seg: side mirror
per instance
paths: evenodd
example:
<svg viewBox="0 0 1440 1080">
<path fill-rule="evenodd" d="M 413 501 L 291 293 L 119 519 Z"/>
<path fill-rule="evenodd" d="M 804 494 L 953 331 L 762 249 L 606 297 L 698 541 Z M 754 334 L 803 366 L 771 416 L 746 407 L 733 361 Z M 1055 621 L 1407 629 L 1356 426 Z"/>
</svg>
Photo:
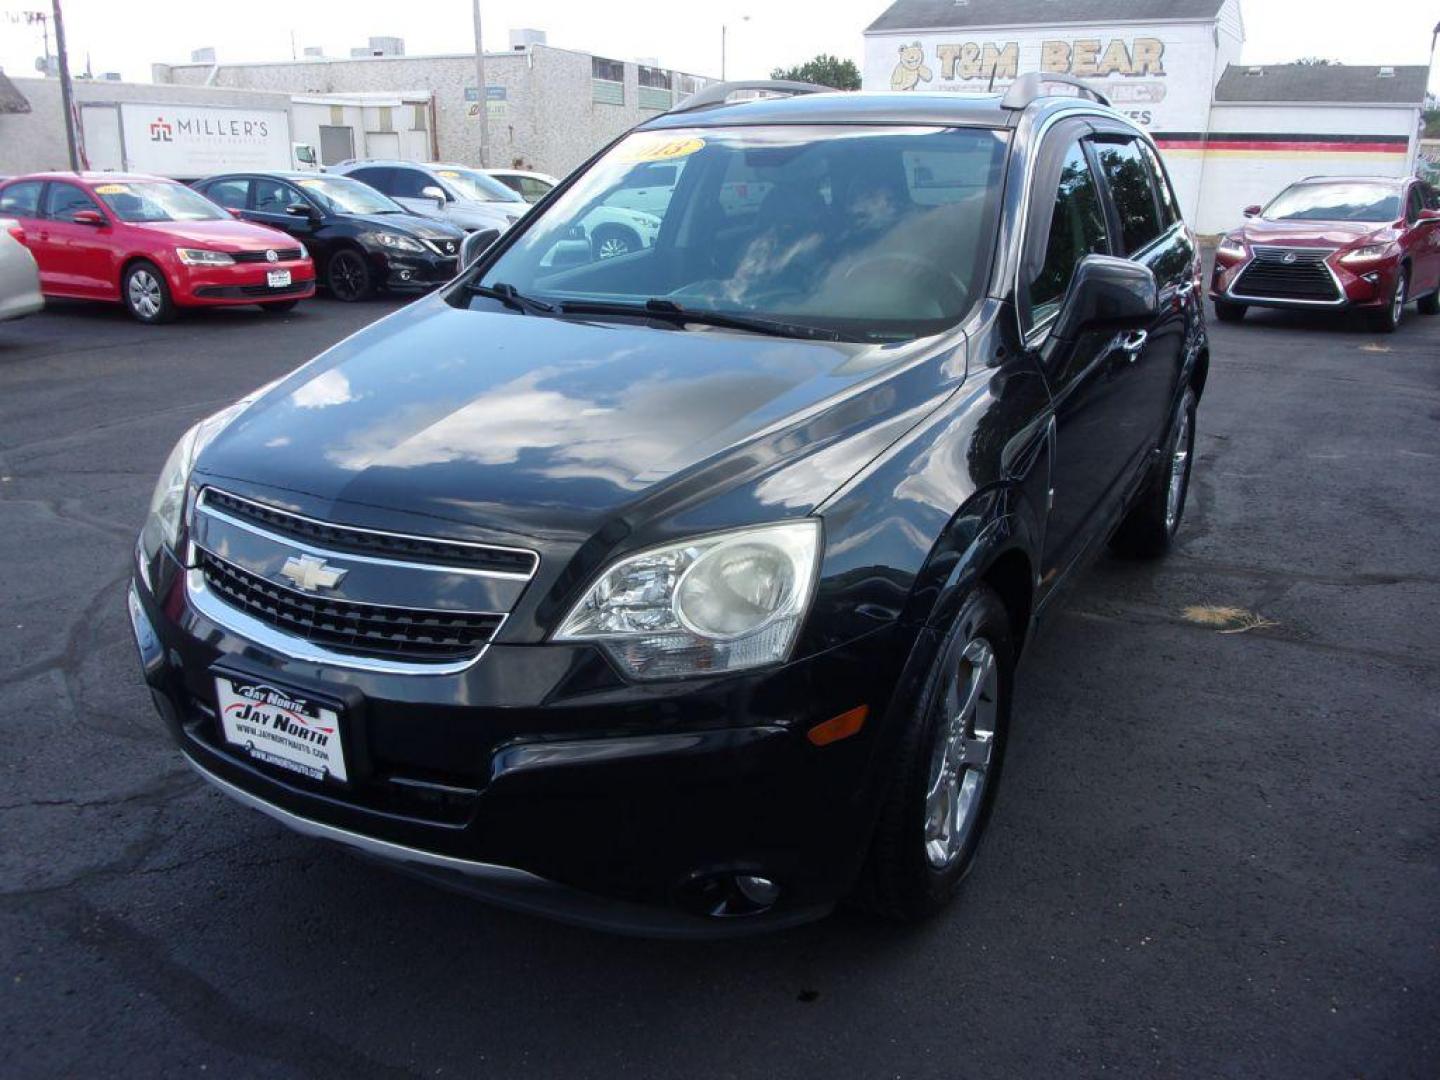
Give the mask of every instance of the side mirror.
<svg viewBox="0 0 1440 1080">
<path fill-rule="evenodd" d="M 243 219 L 243 215 L 244 211 L 240 208 L 233 207 L 225 208 L 231 216 L 237 219 Z"/>
<path fill-rule="evenodd" d="M 464 270 L 475 264 L 500 235 L 499 231 L 494 229 L 487 229 L 468 233 L 461 242 L 458 269 Z"/>
<path fill-rule="evenodd" d="M 1246 207 L 1242 212 L 1244 217 L 1251 218 L 1259 216 L 1264 208 L 1258 204 L 1253 204 Z"/>
<path fill-rule="evenodd" d="M 447 199 L 446 195 L 443 189 L 434 185 L 429 185 L 421 189 L 421 196 L 434 200 L 438 205 L 442 206 L 446 203 Z"/>
<path fill-rule="evenodd" d="M 1431 222 L 1440 221 L 1440 210 L 1427 208 L 1421 210 L 1418 219 L 1421 222 Z"/>
<path fill-rule="evenodd" d="M 97 210 L 78 210 L 70 218 L 73 223 L 98 227 L 104 227 L 107 223 L 105 219 Z"/>
<path fill-rule="evenodd" d="M 1149 325 L 1159 314 L 1158 286 L 1153 272 L 1147 266 L 1111 256 L 1093 254 L 1087 256 L 1078 264 L 1052 332 L 1053 339 L 1073 342 L 1085 331 L 1122 331 L 1139 329 Z"/>
<path fill-rule="evenodd" d="M 306 204 L 302 203 L 293 203 L 285 207 L 285 214 L 296 217 L 305 218 L 311 218 L 317 216 L 313 208 Z"/>
</svg>

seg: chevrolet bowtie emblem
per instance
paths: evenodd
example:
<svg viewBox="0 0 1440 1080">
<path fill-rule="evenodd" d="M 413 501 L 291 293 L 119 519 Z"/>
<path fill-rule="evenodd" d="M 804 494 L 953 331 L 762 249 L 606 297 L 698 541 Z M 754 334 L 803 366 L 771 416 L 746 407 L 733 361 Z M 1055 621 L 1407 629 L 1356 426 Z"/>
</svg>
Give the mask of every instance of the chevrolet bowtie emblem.
<svg viewBox="0 0 1440 1080">
<path fill-rule="evenodd" d="M 331 568 L 324 560 L 309 555 L 288 557 L 279 573 L 303 590 L 310 591 L 335 588 L 346 575 L 347 570 Z"/>
</svg>

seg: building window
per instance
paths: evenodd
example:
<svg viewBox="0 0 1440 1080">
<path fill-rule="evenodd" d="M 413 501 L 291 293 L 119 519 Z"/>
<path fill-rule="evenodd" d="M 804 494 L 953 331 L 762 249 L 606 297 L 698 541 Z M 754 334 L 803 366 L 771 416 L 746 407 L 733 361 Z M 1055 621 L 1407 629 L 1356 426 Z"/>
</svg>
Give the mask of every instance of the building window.
<svg viewBox="0 0 1440 1080">
<path fill-rule="evenodd" d="M 592 56 L 592 98 L 594 102 L 606 104 L 624 105 L 624 63 Z"/>
<path fill-rule="evenodd" d="M 705 80 L 699 77 L 677 73 L 675 77 L 676 89 L 682 98 L 698 92 L 705 84 Z"/>
<path fill-rule="evenodd" d="M 638 67 L 639 96 L 639 106 L 643 109 L 667 110 L 672 106 L 671 74 L 663 69 L 642 66 Z"/>
<path fill-rule="evenodd" d="M 413 105 L 413 109 L 412 130 L 419 131 L 425 131 L 427 128 L 427 105 L 417 103 Z"/>
</svg>

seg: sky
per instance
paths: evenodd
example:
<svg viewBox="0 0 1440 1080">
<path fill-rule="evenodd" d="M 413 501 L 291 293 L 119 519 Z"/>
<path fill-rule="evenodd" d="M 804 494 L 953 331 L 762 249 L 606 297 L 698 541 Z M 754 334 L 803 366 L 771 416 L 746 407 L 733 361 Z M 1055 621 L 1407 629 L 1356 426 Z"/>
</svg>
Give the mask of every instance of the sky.
<svg viewBox="0 0 1440 1080">
<path fill-rule="evenodd" d="M 306 45 L 322 45 L 329 56 L 345 56 L 372 35 L 402 36 L 409 54 L 464 51 L 472 41 L 471 0 L 243 0 L 239 4 L 202 0 L 62 0 L 73 70 L 84 71 L 88 56 L 95 72 L 119 71 L 127 81 L 149 81 L 153 61 L 186 62 L 193 48 L 214 46 L 222 62 L 287 59 Z M 861 61 L 861 32 L 887 5 L 886 0 L 527 0 L 481 0 L 486 51 L 506 49 L 510 28 L 532 27 L 546 30 L 549 43 L 624 60 L 655 56 L 662 66 L 709 76 L 720 75 L 722 25 L 726 27 L 729 78 L 767 77 L 773 67 L 795 65 L 822 51 Z M 1281 62 L 1317 55 L 1350 63 L 1426 64 L 1433 29 L 1440 20 L 1440 0 L 1241 0 L 1247 36 L 1243 62 Z M 0 0 L 0 67 L 14 77 L 30 75 L 43 48 L 38 30 L 6 19 L 7 12 L 50 8 L 49 0 Z M 1429 85 L 1440 93 L 1439 66 Z"/>
</svg>

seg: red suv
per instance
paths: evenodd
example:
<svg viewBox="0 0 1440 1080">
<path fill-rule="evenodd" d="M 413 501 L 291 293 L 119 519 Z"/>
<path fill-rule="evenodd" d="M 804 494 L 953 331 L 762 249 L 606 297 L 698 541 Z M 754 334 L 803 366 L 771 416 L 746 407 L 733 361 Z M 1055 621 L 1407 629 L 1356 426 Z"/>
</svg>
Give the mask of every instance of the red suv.
<svg viewBox="0 0 1440 1080">
<path fill-rule="evenodd" d="M 1244 225 L 1224 236 L 1217 247 L 1210 294 L 1220 321 L 1239 322 L 1249 306 L 1316 310 L 1358 308 L 1368 312 L 1378 328 L 1389 333 L 1399 325 L 1406 304 L 1414 300 L 1423 315 L 1440 313 L 1440 198 L 1432 187 L 1414 178 L 1312 177 L 1288 187 L 1267 206 L 1246 208 Z"/>
<path fill-rule="evenodd" d="M 303 244 L 278 230 L 238 220 L 190 188 L 171 180 L 141 175 L 64 172 L 16 177 L 0 186 L 0 216 L 19 220 L 22 241 L 36 258 L 45 296 L 122 302 L 140 322 L 157 323 L 172 320 L 182 307 L 257 304 L 267 311 L 285 311 L 315 292 L 314 267 Z"/>
</svg>

